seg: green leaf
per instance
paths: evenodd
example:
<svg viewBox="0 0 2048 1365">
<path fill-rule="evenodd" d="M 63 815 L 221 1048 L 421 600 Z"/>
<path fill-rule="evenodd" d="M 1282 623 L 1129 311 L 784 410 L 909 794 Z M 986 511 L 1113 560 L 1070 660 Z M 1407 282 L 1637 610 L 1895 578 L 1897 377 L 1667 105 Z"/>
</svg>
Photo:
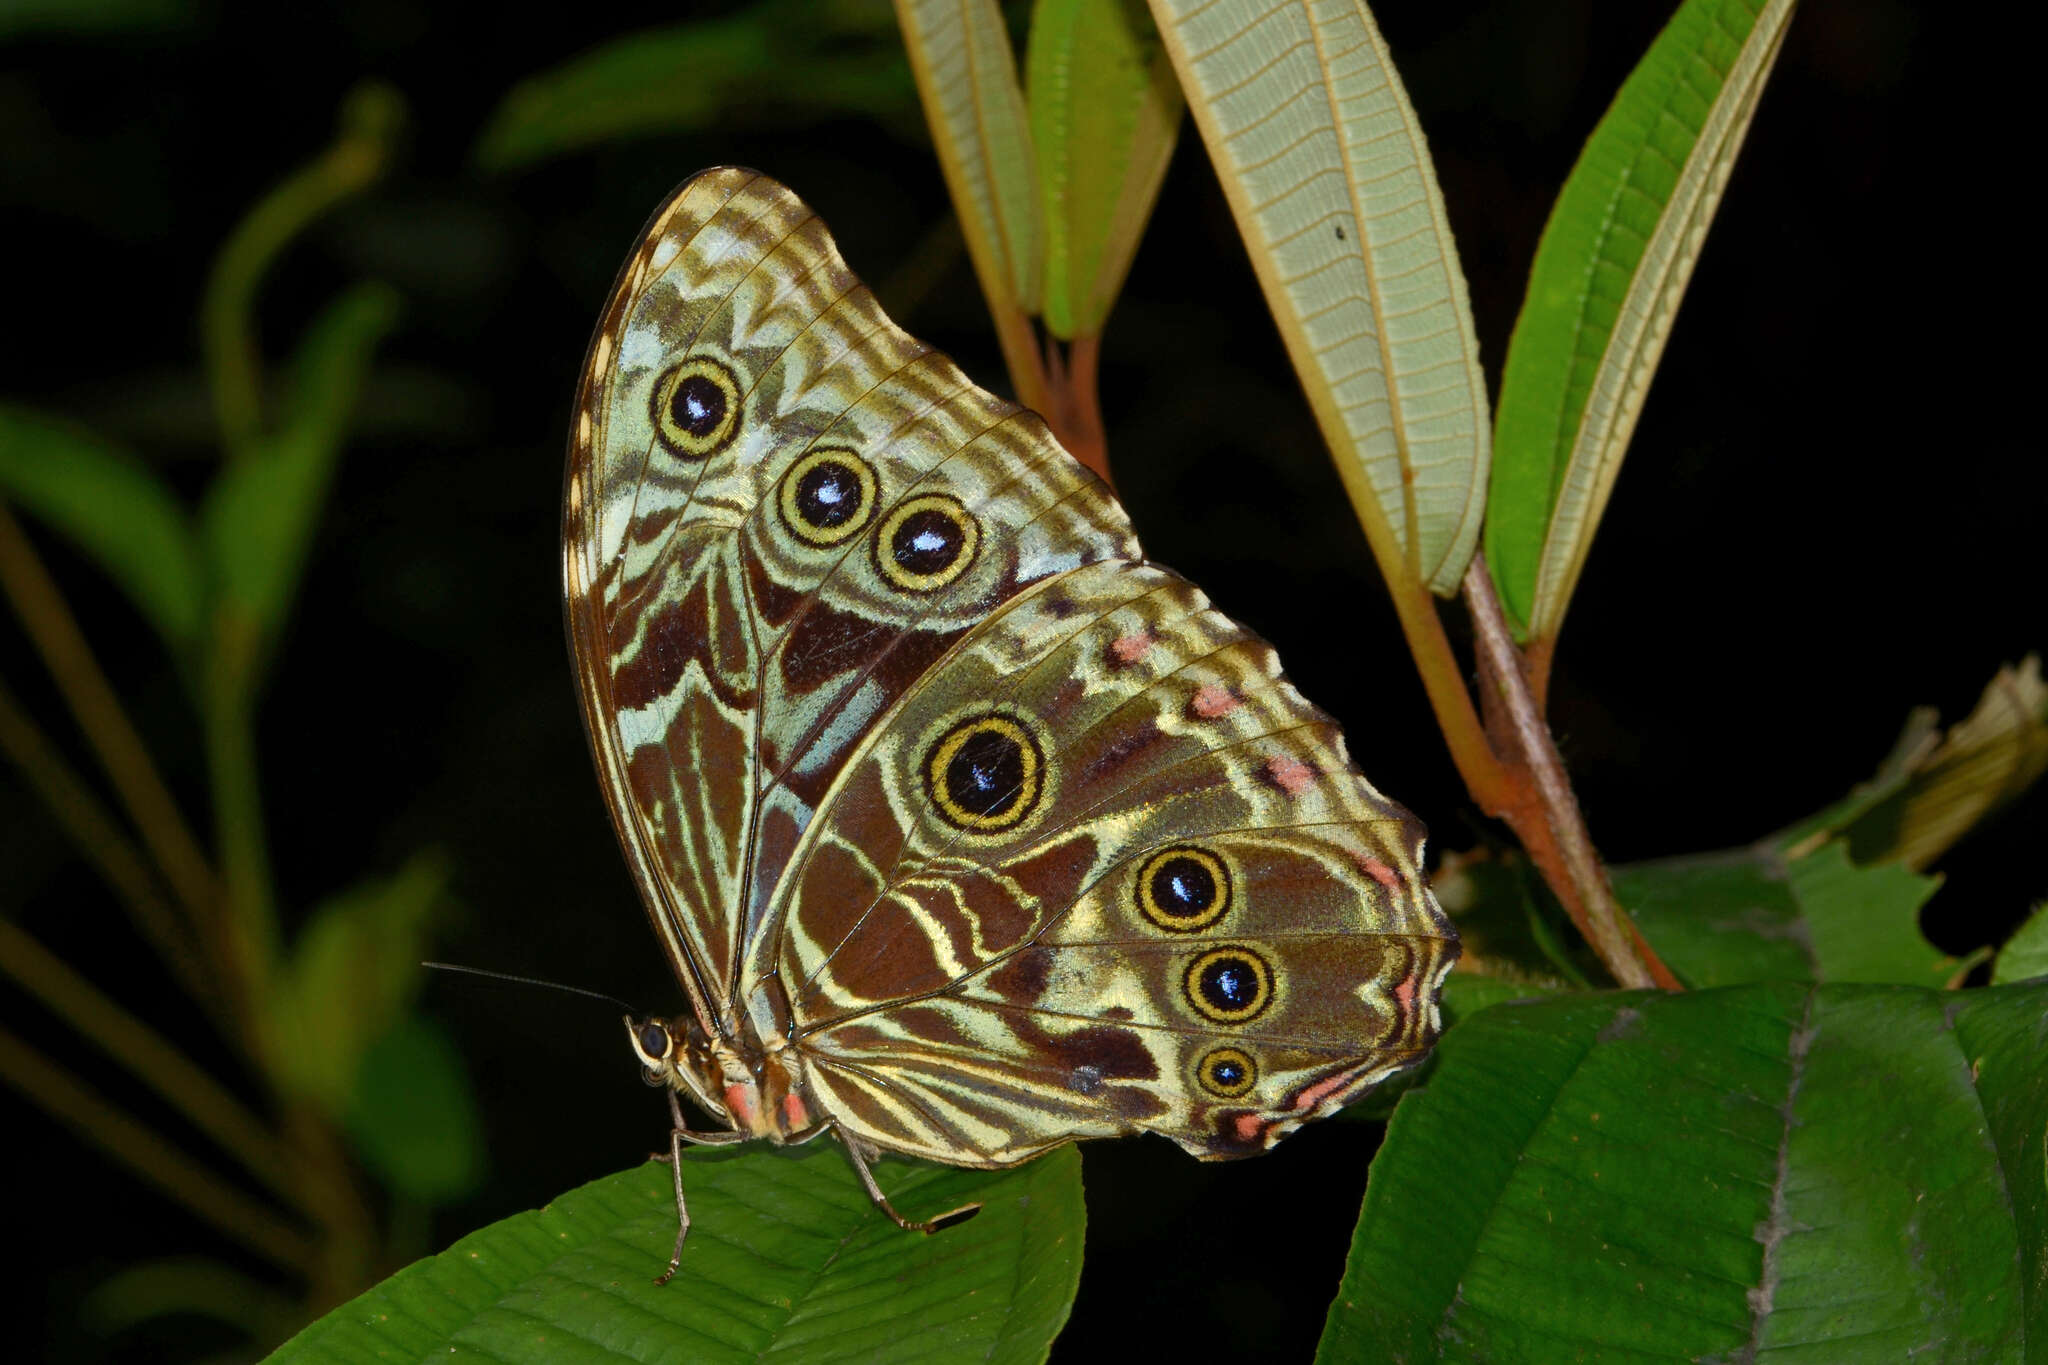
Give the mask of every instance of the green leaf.
<svg viewBox="0 0 2048 1365">
<path fill-rule="evenodd" d="M 1041 1362 L 1068 1313 L 1078 1282 L 1084 1223 L 1078 1154 L 1069 1145 L 1014 1170 L 978 1172 L 884 1160 L 875 1171 L 893 1204 L 915 1217 L 979 1200 L 978 1215 L 930 1237 L 902 1231 L 872 1207 L 835 1143 L 801 1148 L 746 1151 L 699 1149 L 686 1155 L 684 1180 L 693 1226 L 678 1276 L 660 1289 L 651 1282 L 669 1258 L 676 1225 L 669 1171 L 653 1162 L 573 1190 L 542 1210 L 505 1219 L 414 1265 L 319 1321 L 269 1358 L 278 1365 L 481 1356 L 500 1362 L 723 1362 L 948 1361 Z"/>
<path fill-rule="evenodd" d="M 1042 225 L 1031 132 L 1009 36 L 996 0 L 897 0 L 897 15 L 932 138 L 983 292 L 1000 320 L 1005 311 L 1037 314 L 1042 292 Z"/>
<path fill-rule="evenodd" d="M 1835 805 L 1776 837 L 1779 845 L 1794 853 L 1837 834 L 1846 840 L 1856 862 L 1898 861 L 1915 870 L 1928 866 L 1974 826 L 2025 792 L 2048 768 L 2048 685 L 2044 685 L 2038 656 L 2029 656 L 2017 666 L 2000 668 L 1969 717 L 1943 734 L 1933 708 L 1917 708 L 1878 774 Z"/>
<path fill-rule="evenodd" d="M 1556 982 L 1478 975 L 1460 968 L 1445 979 L 1440 998 L 1443 1029 L 1447 1032 L 1461 1022 L 1495 1005 L 1555 995 L 1565 988 Z M 1438 1052 L 1432 1051 L 1422 1062 L 1391 1077 L 1339 1112 L 1345 1119 L 1384 1122 L 1391 1116 L 1403 1094 L 1429 1082 L 1437 1064 Z"/>
<path fill-rule="evenodd" d="M 297 585 L 372 350 L 397 321 L 398 297 L 384 285 L 362 284 L 349 289 L 317 319 L 303 340 L 293 362 L 292 385 L 278 426 L 260 436 L 247 456 L 232 463 L 209 490 L 201 518 L 207 561 L 226 606 L 268 632 L 280 622 Z"/>
<path fill-rule="evenodd" d="M 1184 104 L 1178 82 L 1143 0 L 1038 0 L 1033 12 L 1027 56 L 1027 98 L 1045 225 L 1043 312 L 1048 330 L 1065 341 L 1099 333 L 1120 289 L 1153 208 L 1177 135 Z"/>
<path fill-rule="evenodd" d="M 1615 893 L 1660 957 L 1691 988 L 1776 979 L 1847 982 L 1891 982 L 1941 988 L 1962 965 L 1933 947 L 1918 932 L 1918 912 L 1940 883 L 1892 864 L 1859 868 L 1850 861 L 1846 847 L 1838 841 L 1796 860 L 1766 846 L 1620 867 L 1612 871 Z"/>
<path fill-rule="evenodd" d="M 1364 5 L 1308 6 L 1281 0 L 1152 0 L 1153 11 L 1278 326 L 1379 564 L 1391 585 L 1425 584 L 1440 595 L 1455 592 L 1475 549 L 1484 503 L 1489 446 L 1486 390 L 1466 288 L 1423 134 L 1381 37 Z"/>
<path fill-rule="evenodd" d="M 0 39 L 48 35 L 91 37 L 170 32 L 191 26 L 198 8 L 188 0 L 8 0 L 0 6 Z"/>
<path fill-rule="evenodd" d="M 156 1319 L 171 1317 L 202 1317 L 236 1328 L 253 1341 L 272 1342 L 302 1323 L 304 1315 L 291 1300 L 268 1283 L 216 1260 L 195 1255 L 150 1261 L 122 1268 L 93 1286 L 78 1306 L 80 1324 L 97 1337 L 109 1339 Z"/>
<path fill-rule="evenodd" d="M 462 1057 L 443 1029 L 432 1021 L 412 1013 L 401 1018 L 370 1044 L 362 1056 L 345 1125 L 364 1163 L 395 1193 L 423 1204 L 442 1204 L 474 1191 L 487 1165 L 480 1119 Z"/>
<path fill-rule="evenodd" d="M 874 0 L 819 4 L 812 0 L 755 5 L 737 15 L 637 33 L 608 43 L 517 85 L 494 112 L 477 145 L 476 160 L 487 169 L 507 171 L 614 139 L 721 127 L 762 114 L 792 122 L 855 113 L 891 122 L 915 120 L 915 89 L 886 4 Z"/>
<path fill-rule="evenodd" d="M 1477 977 L 1497 979 L 1533 994 L 1588 984 L 1587 969 L 1597 970 L 1597 960 L 1571 927 L 1563 911 L 1544 890 L 1532 867 L 1522 855 L 1482 849 L 1446 854 L 1432 884 L 1442 907 L 1453 917 L 1461 939 L 1460 959 L 1453 979 Z"/>
<path fill-rule="evenodd" d="M 2048 975 L 2048 902 L 2036 906 L 2029 917 L 2000 950 L 1995 960 L 1991 979 L 1994 986 Z"/>
<path fill-rule="evenodd" d="M 338 1119 L 355 1109 L 357 1086 L 370 1045 L 397 1023 L 420 982 L 419 965 L 435 915 L 445 908 L 446 869 L 438 855 L 416 855 L 396 876 L 359 885 L 317 907 L 298 936 L 273 993 L 269 1055 L 275 1058 L 285 1087 Z"/>
<path fill-rule="evenodd" d="M 1587 143 L 1546 224 L 1506 360 L 1500 396 L 1485 551 L 1504 608 L 1522 638 L 1555 638 L 1622 460 L 1666 339 L 1792 12 L 1793 0 L 1686 0 L 1629 78 Z"/>
<path fill-rule="evenodd" d="M 132 454 L 73 424 L 17 406 L 0 404 L 0 494 L 35 514 L 73 542 L 119 586 L 177 654 L 185 653 L 197 638 L 204 613 L 204 585 L 197 542 L 184 510 L 170 489 Z"/>
<path fill-rule="evenodd" d="M 1957 994 L 1904 987 L 1773 983 L 1690 993 L 1581 996 L 1491 1008 L 1446 1035 L 1432 1084 L 1403 1099 L 1374 1164 L 1345 1277 L 1329 1315 L 1318 1359 L 1333 1362 L 1490 1362 L 1814 1361 L 1837 1365 L 1924 1360 L 2018 1363 L 2048 1332 L 2048 1195 L 2042 1150 L 2048 1112 L 2048 986 L 2007 987 Z"/>
</svg>

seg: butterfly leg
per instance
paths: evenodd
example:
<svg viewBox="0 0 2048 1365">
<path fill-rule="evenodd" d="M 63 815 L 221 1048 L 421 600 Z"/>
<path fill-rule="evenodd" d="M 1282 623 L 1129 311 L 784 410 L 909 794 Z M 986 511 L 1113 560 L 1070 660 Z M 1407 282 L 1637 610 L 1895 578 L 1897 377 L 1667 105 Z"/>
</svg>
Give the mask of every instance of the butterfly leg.
<svg viewBox="0 0 2048 1365">
<path fill-rule="evenodd" d="M 690 1227 L 690 1220 L 683 1191 L 681 1154 L 684 1145 L 724 1145 L 745 1140 L 747 1134 L 737 1131 L 695 1131 L 687 1127 L 674 1091 L 669 1089 L 668 1097 L 672 1115 L 670 1153 L 657 1155 L 652 1159 L 664 1161 L 671 1165 L 678 1223 L 678 1230 L 671 1259 L 667 1268 L 653 1283 L 658 1287 L 665 1285 L 679 1269 L 682 1249 Z"/>
<path fill-rule="evenodd" d="M 970 1203 L 921 1222 L 906 1219 L 896 1211 L 881 1191 L 855 1139 L 842 1129 L 838 1133 L 856 1173 L 874 1204 L 901 1229 L 931 1234 L 962 1220 L 981 1209 L 980 1203 Z"/>
</svg>

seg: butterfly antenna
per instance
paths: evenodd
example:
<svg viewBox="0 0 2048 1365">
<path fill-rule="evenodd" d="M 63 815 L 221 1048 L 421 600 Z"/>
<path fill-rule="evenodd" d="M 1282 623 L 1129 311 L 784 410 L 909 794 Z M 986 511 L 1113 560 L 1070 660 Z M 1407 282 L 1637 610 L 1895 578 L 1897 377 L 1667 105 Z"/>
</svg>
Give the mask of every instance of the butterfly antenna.
<svg viewBox="0 0 2048 1365">
<path fill-rule="evenodd" d="M 603 1001 L 621 1009 L 636 1019 L 644 1017 L 645 1012 L 615 997 L 599 992 L 549 980 L 456 964 L 427 961 L 420 964 L 425 968 L 466 975 L 515 984 L 544 988 Z"/>
</svg>

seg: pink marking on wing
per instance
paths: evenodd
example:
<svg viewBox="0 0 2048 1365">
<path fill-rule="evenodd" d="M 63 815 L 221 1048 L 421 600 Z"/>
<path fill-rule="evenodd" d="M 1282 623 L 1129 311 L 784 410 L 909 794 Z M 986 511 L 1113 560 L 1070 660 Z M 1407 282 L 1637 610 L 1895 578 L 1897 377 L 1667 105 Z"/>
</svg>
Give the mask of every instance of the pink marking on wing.
<svg viewBox="0 0 2048 1365">
<path fill-rule="evenodd" d="M 1249 1113 L 1237 1115 L 1234 1124 L 1239 1140 L 1249 1143 L 1258 1139 L 1264 1126 L 1258 1115 Z"/>
<path fill-rule="evenodd" d="M 1229 689 L 1217 684 L 1207 684 L 1200 688 L 1193 699 L 1192 706 L 1195 715 L 1203 719 L 1215 719 L 1226 715 L 1238 708 L 1243 703 Z"/>
<path fill-rule="evenodd" d="M 1111 651 L 1119 663 L 1126 665 L 1137 663 L 1152 647 L 1156 641 L 1149 631 L 1140 631 L 1119 638 L 1110 645 Z"/>
<path fill-rule="evenodd" d="M 792 1132 L 798 1131 L 808 1126 L 809 1121 L 806 1107 L 801 1096 L 793 1091 L 784 1096 L 782 1107 L 788 1130 Z"/>
<path fill-rule="evenodd" d="M 747 1130 L 752 1128 L 755 1115 L 748 1087 L 738 1083 L 725 1086 L 724 1095 L 726 1105 L 737 1126 Z"/>
<path fill-rule="evenodd" d="M 1290 797 L 1298 796 L 1312 784 L 1317 774 L 1313 766 L 1294 758 L 1276 755 L 1267 761 L 1266 770 L 1271 779 Z"/>
<path fill-rule="evenodd" d="M 1393 869 L 1383 862 L 1369 855 L 1355 855 L 1354 860 L 1361 870 L 1382 886 L 1391 889 L 1397 886 L 1399 878 Z"/>
<path fill-rule="evenodd" d="M 1404 979 L 1394 988 L 1394 995 L 1404 1014 L 1412 1013 L 1417 995 L 1417 981 L 1413 976 Z"/>
<path fill-rule="evenodd" d="M 1343 1088 L 1355 1079 L 1357 1072 L 1353 1070 L 1330 1076 L 1300 1092 L 1294 1102 L 1294 1108 L 1299 1111 L 1309 1111 L 1333 1093 Z"/>
</svg>

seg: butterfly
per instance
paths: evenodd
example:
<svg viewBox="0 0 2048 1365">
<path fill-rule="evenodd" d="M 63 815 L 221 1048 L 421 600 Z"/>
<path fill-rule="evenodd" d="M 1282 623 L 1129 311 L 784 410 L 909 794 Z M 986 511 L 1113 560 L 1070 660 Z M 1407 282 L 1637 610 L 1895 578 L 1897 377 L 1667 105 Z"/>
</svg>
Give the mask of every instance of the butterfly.
<svg viewBox="0 0 2048 1365">
<path fill-rule="evenodd" d="M 933 1229 L 890 1208 L 868 1167 L 882 1152 L 986 1169 L 1078 1139 L 1153 1131 L 1206 1160 L 1252 1155 L 1423 1057 L 1439 1032 L 1438 992 L 1458 944 L 1422 873 L 1423 827 L 1361 776 L 1335 723 L 1284 680 L 1272 648 L 1144 553 L 1112 492 L 1059 445 L 1039 416 L 977 388 L 949 359 L 898 330 L 841 258 L 824 224 L 792 191 L 755 171 L 719 167 L 685 182 L 654 215 L 616 281 L 585 360 L 569 443 L 563 545 L 566 614 L 583 716 L 606 803 L 653 926 L 689 1005 L 680 1017 L 625 1019 L 644 1077 L 668 1094 L 678 1222 L 672 1276 L 688 1231 L 682 1148 L 759 1138 L 786 1145 L 836 1133 L 873 1202 L 903 1228 Z M 722 1126 L 691 1129 L 679 1093 Z"/>
</svg>

